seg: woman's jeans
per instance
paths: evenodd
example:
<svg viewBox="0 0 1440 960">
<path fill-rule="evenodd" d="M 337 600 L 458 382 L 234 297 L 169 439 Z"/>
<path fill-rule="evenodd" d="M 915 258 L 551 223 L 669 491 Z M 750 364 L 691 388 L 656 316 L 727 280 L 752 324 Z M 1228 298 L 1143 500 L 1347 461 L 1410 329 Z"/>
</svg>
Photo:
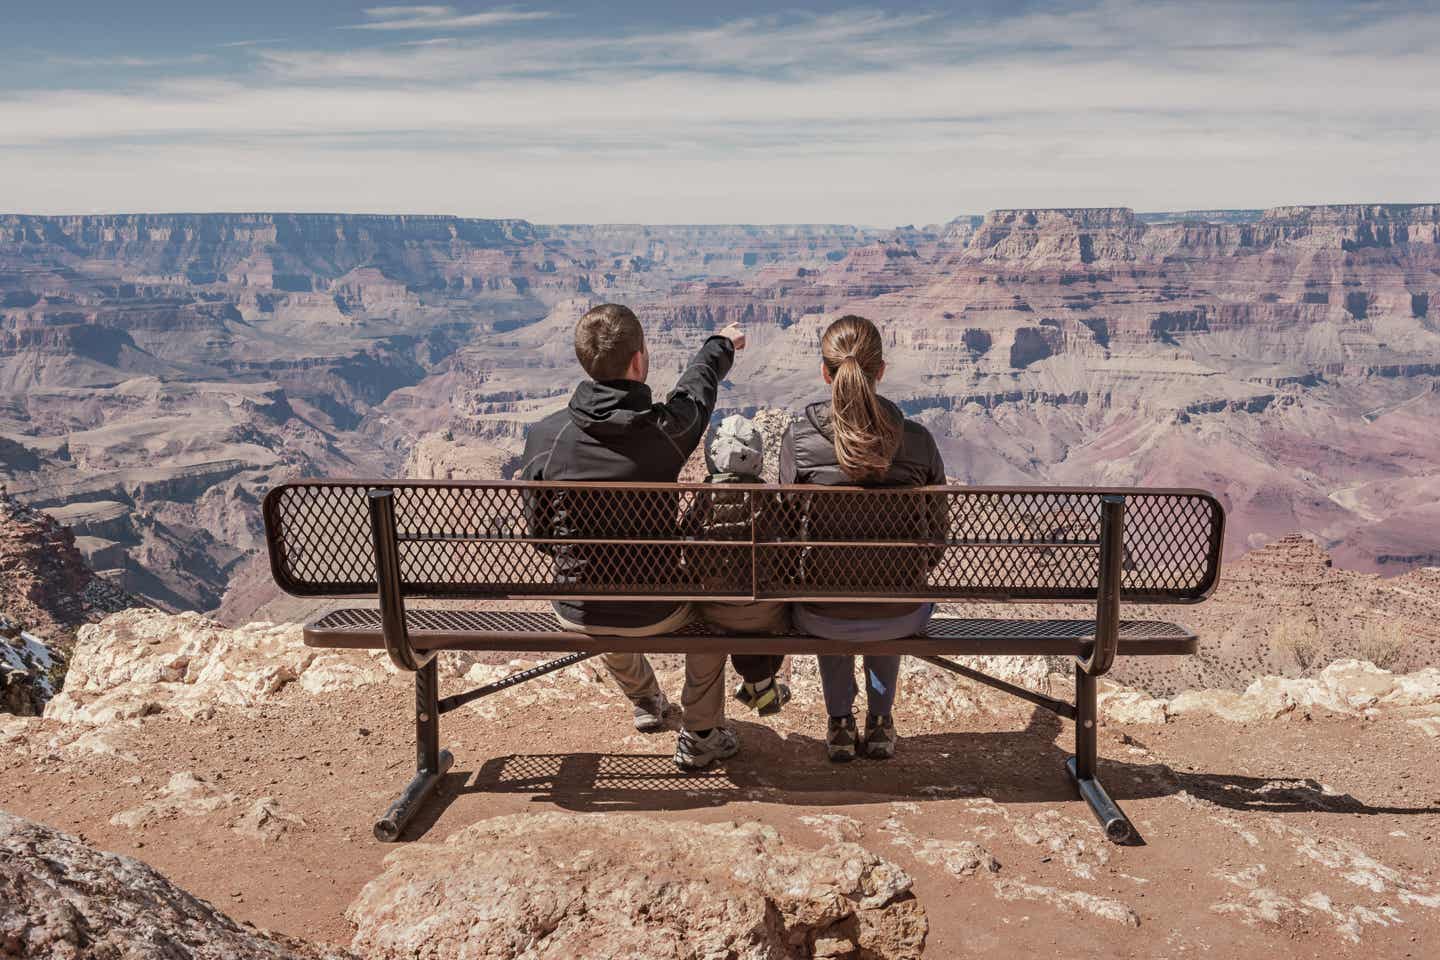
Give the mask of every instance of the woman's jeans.
<svg viewBox="0 0 1440 960">
<path fill-rule="evenodd" d="M 912 613 L 880 619 L 852 620 L 815 614 L 802 604 L 795 607 L 793 616 L 796 627 L 806 633 L 832 640 L 853 642 L 862 650 L 864 643 L 908 637 L 921 632 L 933 614 L 933 604 L 925 604 Z M 854 667 L 855 655 L 821 655 L 817 657 L 827 713 L 833 717 L 850 716 L 858 692 Z M 879 716 L 892 713 L 901 660 L 901 655 L 863 655 L 863 669 L 866 687 L 868 713 Z"/>
</svg>

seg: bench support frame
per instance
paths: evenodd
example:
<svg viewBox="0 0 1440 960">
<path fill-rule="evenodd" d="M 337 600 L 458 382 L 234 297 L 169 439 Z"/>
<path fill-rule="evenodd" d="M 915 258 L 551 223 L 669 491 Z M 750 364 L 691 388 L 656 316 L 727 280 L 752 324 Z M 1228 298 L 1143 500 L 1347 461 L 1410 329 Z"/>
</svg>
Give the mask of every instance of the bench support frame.
<svg viewBox="0 0 1440 960">
<path fill-rule="evenodd" d="M 374 836 L 382 842 L 396 842 L 453 764 L 453 755 L 439 746 L 439 718 L 442 713 L 595 656 L 593 652 L 575 653 L 526 669 L 470 691 L 439 699 L 436 651 L 416 652 L 408 635 L 392 489 L 378 489 L 368 493 L 384 645 L 396 668 L 416 674 L 416 773 L 401 794 L 374 826 Z M 1076 698 L 1074 705 L 994 677 L 939 656 L 920 655 L 931 664 L 1025 700 L 1076 722 L 1076 753 L 1066 760 L 1066 770 L 1110 841 L 1122 844 L 1136 835 L 1132 825 L 1098 778 L 1098 678 L 1111 669 L 1119 647 L 1120 587 L 1123 563 L 1124 497 L 1108 495 L 1102 501 L 1099 575 L 1095 638 L 1086 656 L 1076 658 L 1075 678 Z"/>
<path fill-rule="evenodd" d="M 1076 699 L 1074 704 L 1016 685 L 941 657 L 926 655 L 919 658 L 941 668 L 1024 700 L 1074 722 L 1076 726 L 1075 754 L 1066 759 L 1065 766 L 1080 795 L 1090 808 L 1108 839 L 1116 843 L 1126 843 L 1136 835 L 1130 820 L 1109 795 L 1098 778 L 1098 727 L 1097 678 L 1086 673 L 1082 665 L 1077 664 L 1075 673 Z"/>
<path fill-rule="evenodd" d="M 933 665 L 1010 694 L 1075 722 L 1075 754 L 1065 761 L 1066 770 L 1099 823 L 1108 840 L 1122 844 L 1137 836 L 1132 823 L 1104 788 L 1098 776 L 1098 678 L 1112 668 L 1119 642 L 1120 582 L 1123 564 L 1123 498 L 1108 496 L 1103 499 L 1098 594 L 1095 639 L 1088 654 L 1075 664 L 1075 701 L 1074 705 L 1008 682 L 938 656 L 926 655 L 919 657 Z"/>
<path fill-rule="evenodd" d="M 1076 698 L 1076 753 L 1066 761 L 1066 767 L 1080 794 L 1092 810 L 1107 838 L 1116 843 L 1129 842 L 1136 834 L 1131 822 L 1106 791 L 1098 776 L 1098 678 L 1111 670 L 1118 650 L 1120 614 L 1120 588 L 1123 566 L 1124 497 L 1109 495 L 1102 498 L 1101 513 L 1100 566 L 1094 643 L 1087 657 L 1077 658 L 1075 674 Z"/>
<path fill-rule="evenodd" d="M 400 795 L 374 825 L 374 836 L 381 842 L 395 842 L 453 764 L 453 755 L 439 746 L 438 676 L 436 661 L 432 658 L 415 674 L 416 696 L 416 773 Z"/>
<path fill-rule="evenodd" d="M 1116 843 L 1125 843 L 1135 836 L 1134 828 L 1128 818 L 1107 792 L 1098 777 L 1097 764 L 1097 735 L 1098 731 L 1097 678 L 1086 673 L 1082 666 L 1076 665 L 1076 754 L 1066 760 L 1066 768 L 1080 794 L 1092 811 L 1108 839 Z"/>
<path fill-rule="evenodd" d="M 496 681 L 463 693 L 450 696 L 438 701 L 438 710 L 440 714 L 447 713 L 466 704 L 536 678 L 591 658 L 597 654 L 585 652 L 571 654 L 522 670 Z"/>
<path fill-rule="evenodd" d="M 406 625 L 395 518 L 393 490 L 377 490 L 367 493 L 376 565 L 378 594 L 386 650 L 396 668 L 415 673 L 416 773 L 401 794 L 374 825 L 374 836 L 382 842 L 395 842 L 453 764 L 453 755 L 439 746 L 438 674 L 435 651 L 418 656 L 410 641 Z"/>
</svg>

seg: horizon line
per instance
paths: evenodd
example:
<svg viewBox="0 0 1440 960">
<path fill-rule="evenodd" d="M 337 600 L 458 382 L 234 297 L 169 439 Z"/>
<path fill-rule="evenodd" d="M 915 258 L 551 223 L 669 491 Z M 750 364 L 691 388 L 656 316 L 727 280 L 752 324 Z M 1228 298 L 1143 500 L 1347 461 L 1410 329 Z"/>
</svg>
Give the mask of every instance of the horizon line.
<svg viewBox="0 0 1440 960">
<path fill-rule="evenodd" d="M 521 216 L 474 216 L 448 213 L 274 210 L 255 209 L 251 210 L 123 210 L 62 213 L 0 212 L 0 218 L 22 218 L 48 220 L 135 217 L 332 217 L 467 221 L 490 223 L 521 223 L 536 227 L 600 226 L 634 227 L 842 227 L 872 230 L 896 230 L 921 226 L 915 222 L 887 225 L 849 221 L 685 221 L 659 222 L 608 220 L 535 221 Z M 1438 201 L 1369 201 L 1326 203 L 1281 203 L 1263 207 L 1238 206 L 1173 207 L 1168 209 L 1139 209 L 1125 205 L 1083 206 L 1015 206 L 990 208 L 983 213 L 961 213 L 923 226 L 943 225 L 963 219 L 1017 211 L 1049 212 L 1062 211 L 1127 211 L 1138 216 L 1166 214 L 1223 213 L 1263 213 L 1284 208 L 1330 209 L 1375 207 L 1408 209 L 1440 205 Z"/>
</svg>

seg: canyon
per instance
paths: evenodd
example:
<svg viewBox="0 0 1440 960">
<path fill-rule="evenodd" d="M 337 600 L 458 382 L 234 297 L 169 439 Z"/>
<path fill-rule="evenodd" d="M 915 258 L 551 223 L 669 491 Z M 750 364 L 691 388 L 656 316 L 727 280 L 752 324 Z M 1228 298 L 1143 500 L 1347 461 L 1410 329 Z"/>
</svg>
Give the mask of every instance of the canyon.
<svg viewBox="0 0 1440 960">
<path fill-rule="evenodd" d="M 719 414 L 794 407 L 820 392 L 815 359 L 817 334 L 834 317 L 854 311 L 882 323 L 888 342 L 884 392 L 936 433 L 954 482 L 1152 484 L 1211 488 L 1227 503 L 1230 558 L 1297 532 L 1321 544 L 1341 567 L 1391 576 L 1440 563 L 1439 449 L 1433 427 L 1440 403 L 1440 206 L 1413 203 L 1141 215 L 1124 208 L 996 211 L 933 225 L 880 230 L 847 226 L 539 225 L 517 220 L 307 214 L 0 216 L 0 481 L 16 499 L 69 525 L 84 559 L 119 589 L 170 609 L 214 611 L 231 624 L 282 611 L 263 560 L 258 502 L 270 485 L 295 476 L 505 476 L 513 473 L 528 425 L 564 404 L 578 373 L 569 342 L 574 319 L 597 301 L 628 302 L 646 322 L 656 388 L 667 389 L 701 337 L 731 321 L 745 324 L 751 343 L 723 388 Z"/>
<path fill-rule="evenodd" d="M 147 954 L 282 958 L 697 956 L 884 958 L 1051 951 L 1061 935 L 1077 957 L 1169 954 L 1418 956 L 1440 929 L 1435 847 L 1440 781 L 1425 757 L 1440 736 L 1439 540 L 1440 206 L 1408 205 L 1153 213 L 1117 209 L 1011 210 L 886 231 L 839 226 L 556 226 L 437 217 L 259 214 L 0 218 L 0 797 L 0 956 Z M 1107 780 L 1147 840 L 1131 847 L 1106 843 L 1062 772 L 1072 730 L 1050 714 L 907 658 L 900 676 L 901 755 L 889 765 L 824 763 L 822 697 L 814 657 L 791 657 L 784 672 L 795 697 L 777 717 L 730 716 L 745 749 L 721 768 L 694 775 L 672 768 L 669 737 L 642 737 L 596 663 L 577 664 L 447 714 L 443 738 L 457 758 L 408 844 L 370 843 L 369 823 L 412 761 L 414 692 L 379 653 L 304 648 L 296 622 L 311 605 L 277 593 L 264 557 L 258 502 L 271 485 L 297 476 L 511 477 L 529 424 L 564 405 L 576 377 L 570 328 L 597 301 L 629 302 L 646 322 L 656 391 L 667 389 L 701 337 L 736 321 L 751 339 L 722 391 L 719 413 L 755 413 L 772 470 L 787 411 L 820 392 L 814 352 L 823 325 L 849 311 L 875 318 L 888 338 L 884 392 L 935 433 L 956 483 L 1153 483 L 1211 488 L 1229 509 L 1226 568 L 1213 599 L 1178 614 L 1202 635 L 1200 656 L 1122 660 L 1101 685 L 1101 749 Z M 1069 699 L 1074 667 L 1056 658 L 967 658 L 968 666 Z M 438 664 L 445 694 L 493 682 L 533 661 L 450 652 Z M 972 605 L 946 611 L 971 616 L 1066 615 L 1057 610 Z M 679 690 L 681 657 L 655 658 L 663 687 Z"/>
</svg>

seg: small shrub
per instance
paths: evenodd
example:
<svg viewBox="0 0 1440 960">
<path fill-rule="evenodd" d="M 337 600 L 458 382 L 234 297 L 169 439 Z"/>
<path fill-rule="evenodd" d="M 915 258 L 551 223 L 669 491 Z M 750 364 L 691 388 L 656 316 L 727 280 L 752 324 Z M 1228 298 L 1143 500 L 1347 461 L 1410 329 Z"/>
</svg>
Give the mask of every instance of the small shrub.
<svg viewBox="0 0 1440 960">
<path fill-rule="evenodd" d="M 52 650 L 52 662 L 47 674 L 47 678 L 54 693 L 58 694 L 63 688 L 68 673 L 69 663 L 69 658 L 57 650 Z"/>
<path fill-rule="evenodd" d="M 1290 617 L 1280 622 L 1271 634 L 1271 647 L 1277 652 L 1293 659 L 1303 672 L 1310 672 L 1321 663 L 1327 653 L 1327 646 L 1316 624 L 1311 620 L 1301 617 Z"/>
<path fill-rule="evenodd" d="M 1357 640 L 1355 650 L 1356 656 L 1360 659 L 1369 661 L 1379 668 L 1389 670 L 1397 664 L 1405 652 L 1409 641 L 1404 628 L 1398 621 L 1388 621 L 1365 630 Z"/>
</svg>

